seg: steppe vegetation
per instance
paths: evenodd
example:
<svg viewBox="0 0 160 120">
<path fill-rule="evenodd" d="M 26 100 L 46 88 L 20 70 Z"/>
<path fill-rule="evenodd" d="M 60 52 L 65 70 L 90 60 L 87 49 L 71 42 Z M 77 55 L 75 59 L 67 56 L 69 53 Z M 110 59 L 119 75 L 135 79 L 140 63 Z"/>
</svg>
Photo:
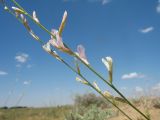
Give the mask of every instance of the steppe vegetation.
<svg viewBox="0 0 160 120">
<path fill-rule="evenodd" d="M 74 103 L 74 105 L 69 105 L 53 107 L 33 108 L 6 108 L 0 109 L 0 120 L 127 120 L 127 118 L 116 109 L 109 103 L 105 101 L 102 97 L 97 96 L 94 94 L 90 93 L 88 94 L 75 96 Z M 159 120 L 160 118 L 160 98 L 156 98 L 140 97 L 142 98 L 135 99 L 131 99 L 132 103 L 141 110 L 145 113 L 153 120 Z M 137 114 L 134 110 L 123 103 L 119 102 L 119 106 L 130 116 L 136 120 L 144 120 L 141 116 Z"/>
<path fill-rule="evenodd" d="M 138 99 L 131 99 L 122 94 L 118 88 L 113 81 L 113 59 L 109 56 L 101 58 L 102 62 L 107 69 L 107 78 L 103 77 L 101 73 L 95 69 L 87 58 L 83 45 L 78 45 L 76 51 L 71 49 L 62 39 L 63 32 L 67 19 L 68 14 L 66 10 L 63 16 L 62 21 L 58 29 L 53 28 L 50 32 L 41 22 L 37 16 L 34 10 L 32 15 L 28 12 L 15 0 L 9 1 L 15 6 L 9 6 L 6 0 L 0 0 L 3 6 L 5 11 L 14 16 L 19 22 L 23 24 L 26 29 L 29 33 L 36 41 L 40 43 L 42 49 L 54 58 L 56 59 L 73 72 L 77 74 L 76 80 L 81 83 L 93 89 L 99 96 L 92 94 L 87 94 L 80 96 L 79 95 L 75 97 L 75 101 L 74 105 L 66 106 L 62 106 L 46 108 L 29 108 L 17 107 L 9 108 L 5 107 L 0 110 L 0 120 L 159 120 L 160 118 L 160 109 L 159 111 L 160 105 L 159 98 L 142 97 Z M 109 91 L 100 89 L 102 88 L 98 85 L 99 81 L 92 81 L 86 77 L 81 68 L 81 64 L 83 64 L 87 70 L 88 70 L 101 80 L 101 82 L 113 90 L 118 96 L 112 95 Z M 50 36 L 50 40 L 46 41 L 41 39 L 41 37 L 36 34 L 32 29 L 32 25 L 31 27 L 28 20 L 29 19 L 44 31 Z M 64 53 L 71 57 L 72 62 L 74 58 L 74 62 L 70 64 L 68 61 L 55 51 Z"/>
</svg>

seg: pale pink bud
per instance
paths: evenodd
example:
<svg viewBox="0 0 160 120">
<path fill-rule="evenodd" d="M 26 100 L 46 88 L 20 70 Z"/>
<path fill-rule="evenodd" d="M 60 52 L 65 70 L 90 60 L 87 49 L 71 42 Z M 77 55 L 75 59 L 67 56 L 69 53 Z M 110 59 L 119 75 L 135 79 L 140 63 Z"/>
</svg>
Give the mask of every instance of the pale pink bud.
<svg viewBox="0 0 160 120">
<path fill-rule="evenodd" d="M 66 21 L 67 17 L 67 11 L 65 11 L 63 16 L 61 24 L 59 28 L 59 35 L 62 36 L 62 32 L 65 26 Z"/>
<path fill-rule="evenodd" d="M 72 54 L 72 52 L 69 48 L 65 47 L 65 45 L 63 43 L 62 38 L 59 34 L 57 30 L 53 29 L 52 30 L 51 32 L 53 36 L 51 36 L 51 40 L 49 40 L 50 44 L 57 48 L 58 49 L 69 54 Z M 54 36 L 56 37 L 53 37 Z"/>
<path fill-rule="evenodd" d="M 38 18 L 36 14 L 36 11 L 33 11 L 33 19 L 38 23 L 40 23 Z"/>
<path fill-rule="evenodd" d="M 89 63 L 86 57 L 85 53 L 85 49 L 82 45 L 78 45 L 77 48 L 77 53 L 76 53 L 80 58 L 80 59 L 88 65 L 89 65 Z"/>
</svg>

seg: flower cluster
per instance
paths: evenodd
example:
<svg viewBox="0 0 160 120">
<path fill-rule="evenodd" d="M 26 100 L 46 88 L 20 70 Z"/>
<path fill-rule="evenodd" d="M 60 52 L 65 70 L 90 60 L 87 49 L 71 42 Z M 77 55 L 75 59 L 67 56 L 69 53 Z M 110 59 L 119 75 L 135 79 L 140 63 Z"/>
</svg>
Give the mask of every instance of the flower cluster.
<svg viewBox="0 0 160 120">
<path fill-rule="evenodd" d="M 112 81 L 113 77 L 112 79 L 113 67 L 113 61 L 111 57 L 105 57 L 107 58 L 102 58 L 102 61 L 106 67 L 109 73 L 109 80 L 112 85 Z"/>
<path fill-rule="evenodd" d="M 54 51 L 51 49 L 51 45 L 55 48 L 61 51 L 69 54 L 75 56 L 75 57 L 77 61 L 77 58 L 82 62 L 87 65 L 89 65 L 89 63 L 86 56 L 85 51 L 85 47 L 84 49 L 83 45 L 78 45 L 77 48 L 77 52 L 72 52 L 72 50 L 67 47 L 63 42 L 62 37 L 62 33 L 64 29 L 66 23 L 67 15 L 67 11 L 65 11 L 63 16 L 62 21 L 60 25 L 59 30 L 53 29 L 52 29 L 50 33 L 51 35 L 51 39 L 45 44 L 42 47 L 45 51 L 60 61 L 62 61 L 62 60 L 59 55 L 58 55 L 56 51 Z M 39 37 L 36 35 L 34 33 L 30 27 L 25 16 L 26 12 L 21 9 L 16 7 L 12 7 L 12 8 L 15 12 L 16 17 L 19 17 L 20 15 L 20 18 L 22 21 L 25 27 L 29 32 L 32 37 L 37 40 L 39 40 Z M 107 58 L 102 58 L 102 61 L 106 67 L 109 73 L 109 80 L 112 85 L 112 77 L 113 61 L 111 57 L 105 57 Z M 32 18 L 37 24 L 40 24 L 40 22 L 37 16 L 35 11 L 33 11 Z M 89 85 L 88 81 L 82 79 L 78 77 L 76 77 L 76 79 L 77 81 L 82 83 L 83 84 Z M 96 82 L 93 82 L 93 86 L 97 91 L 101 93 L 101 90 Z M 105 97 L 110 98 L 115 98 L 107 91 L 106 90 L 103 94 Z M 78 64 L 76 63 L 77 71 L 79 75 L 80 73 L 80 69 Z"/>
<path fill-rule="evenodd" d="M 125 102 L 127 103 L 144 117 L 148 120 L 150 119 L 147 117 L 133 105 L 132 104 L 131 102 L 126 99 L 112 83 L 113 79 L 113 61 L 111 57 L 108 57 L 102 58 L 102 61 L 106 67 L 108 71 L 109 77 L 109 82 L 104 78 L 97 72 L 94 70 L 88 61 L 85 53 L 85 49 L 82 45 L 78 45 L 77 47 L 77 51 L 75 52 L 74 52 L 63 42 L 62 35 L 63 30 L 64 30 L 67 18 L 67 11 L 64 12 L 61 23 L 58 30 L 57 29 L 53 29 L 50 31 L 47 30 L 40 22 L 35 11 L 34 10 L 32 15 L 30 15 L 14 0 L 11 1 L 18 7 L 12 7 L 12 10 L 5 5 L 5 0 L 0 0 L 0 4 L 1 2 L 4 6 L 4 10 L 8 11 L 8 12 L 17 17 L 18 20 L 21 21 L 31 36 L 42 44 L 42 48 L 48 53 L 58 60 L 62 62 L 73 71 L 78 74 L 81 78 L 77 77 L 76 78 L 77 81 L 82 83 L 91 87 L 95 90 L 111 103 L 122 112 L 125 116 L 131 120 L 133 120 L 114 103 L 116 101 Z M 104 82 L 114 90 L 121 96 L 119 97 L 115 97 L 108 92 L 109 91 L 102 92 L 102 91 L 96 82 L 90 83 L 81 73 L 79 65 L 77 61 L 78 60 L 80 61 L 90 70 Z M 44 44 L 42 40 L 35 34 L 29 25 L 26 17 L 32 18 L 30 19 L 34 21 L 34 22 L 44 30 L 51 35 L 51 37 L 48 41 L 48 42 Z M 61 58 L 57 53 L 57 52 L 52 50 L 51 47 L 53 47 L 60 51 L 61 51 L 70 55 L 76 59 L 76 70 Z"/>
<path fill-rule="evenodd" d="M 20 18 L 23 23 L 23 24 L 28 31 L 31 36 L 36 40 L 39 40 L 39 38 L 33 31 L 30 27 L 26 18 L 24 15 L 26 15 L 25 11 L 24 11 L 21 9 L 16 7 L 12 7 L 12 8 L 15 12 L 15 14 L 17 18 L 20 17 Z M 33 16 L 34 14 L 33 18 L 36 17 L 36 13 L 37 12 L 33 11 Z M 38 18 L 37 19 L 38 21 Z"/>
<path fill-rule="evenodd" d="M 78 45 L 77 48 L 77 52 L 72 52 L 72 50 L 67 47 L 63 42 L 62 37 L 62 33 L 64 29 L 66 23 L 67 17 L 67 11 L 65 11 L 63 16 L 62 21 L 60 25 L 59 30 L 53 29 L 52 29 L 50 33 L 51 34 L 51 38 L 44 46 L 43 44 L 43 49 L 49 53 L 50 54 L 57 58 L 57 53 L 54 52 L 56 51 L 51 51 L 50 46 L 51 45 L 57 49 L 63 52 L 67 53 L 71 55 L 74 55 L 83 62 L 88 65 L 89 65 L 89 63 L 85 54 L 85 49 L 82 45 Z M 16 7 L 12 7 L 13 11 L 14 10 L 16 17 L 20 17 L 20 18 L 22 21 L 25 27 L 33 38 L 37 40 L 39 40 L 39 38 L 33 31 L 30 27 L 27 20 L 25 16 L 26 14 L 26 12 L 21 9 Z M 40 22 L 35 11 L 33 11 L 32 18 L 37 24 L 40 24 Z"/>
</svg>

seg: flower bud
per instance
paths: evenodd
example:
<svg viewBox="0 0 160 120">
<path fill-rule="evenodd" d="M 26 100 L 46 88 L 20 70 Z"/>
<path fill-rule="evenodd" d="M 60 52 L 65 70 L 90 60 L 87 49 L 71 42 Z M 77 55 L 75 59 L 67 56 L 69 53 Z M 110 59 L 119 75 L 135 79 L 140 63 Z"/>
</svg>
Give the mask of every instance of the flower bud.
<svg viewBox="0 0 160 120">
<path fill-rule="evenodd" d="M 63 16 L 61 24 L 59 28 L 59 36 L 62 36 L 62 32 L 65 26 L 67 17 L 67 11 L 65 11 Z"/>
<path fill-rule="evenodd" d="M 111 57 L 105 57 L 107 58 L 102 58 L 102 61 L 106 67 L 109 73 L 109 80 L 112 85 L 112 81 L 113 77 L 112 79 L 113 66 L 113 61 Z"/>
<path fill-rule="evenodd" d="M 38 23 L 40 23 L 38 18 L 36 14 L 36 11 L 33 11 L 33 19 Z"/>
<path fill-rule="evenodd" d="M 80 79 L 82 78 L 76 77 L 76 81 L 77 81 L 83 84 L 88 85 L 88 82 L 84 80 Z"/>
<path fill-rule="evenodd" d="M 96 82 L 93 82 L 93 85 L 97 91 L 98 90 L 100 92 L 102 91 L 100 89 Z"/>
</svg>

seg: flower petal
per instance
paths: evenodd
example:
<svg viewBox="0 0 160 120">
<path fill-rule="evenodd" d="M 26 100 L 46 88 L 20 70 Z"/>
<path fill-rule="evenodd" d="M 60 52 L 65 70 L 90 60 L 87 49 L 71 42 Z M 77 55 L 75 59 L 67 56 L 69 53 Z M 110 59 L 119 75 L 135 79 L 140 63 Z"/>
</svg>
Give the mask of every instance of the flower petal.
<svg viewBox="0 0 160 120">
<path fill-rule="evenodd" d="M 12 9 L 19 14 L 25 14 L 25 12 L 21 9 L 13 6 Z"/>
<path fill-rule="evenodd" d="M 50 53 L 51 51 L 50 43 L 49 42 L 44 45 L 42 47 L 46 52 Z"/>
<path fill-rule="evenodd" d="M 100 93 L 101 91 L 99 87 L 96 82 L 93 82 L 93 85 Z"/>
<path fill-rule="evenodd" d="M 52 51 L 51 49 L 50 42 L 49 42 L 42 46 L 43 49 L 57 59 L 61 61 L 60 57 L 59 56 L 56 51 Z"/>
<path fill-rule="evenodd" d="M 111 57 L 105 57 L 107 58 L 102 58 L 102 61 L 106 67 L 107 67 L 108 71 L 112 71 L 112 69 L 113 61 Z"/>
<path fill-rule="evenodd" d="M 85 49 L 82 45 L 78 45 L 77 48 L 77 50 L 78 54 L 77 54 L 81 59 L 82 60 L 88 65 L 89 65 L 89 63 L 86 57 L 85 53 Z"/>
<path fill-rule="evenodd" d="M 88 82 L 84 80 L 80 79 L 82 78 L 76 77 L 76 81 L 81 82 L 83 84 L 89 85 L 88 84 Z"/>
<path fill-rule="evenodd" d="M 67 11 L 65 11 L 63 16 L 61 24 L 59 28 L 59 35 L 62 36 L 62 32 L 65 26 L 65 25 L 67 18 Z"/>
<path fill-rule="evenodd" d="M 107 59 L 102 58 L 102 61 L 106 67 L 109 72 L 109 65 L 107 61 L 105 60 Z"/>
<path fill-rule="evenodd" d="M 102 58 L 102 61 L 108 70 L 109 74 L 109 80 L 112 85 L 112 81 L 113 77 L 112 79 L 113 66 L 113 61 L 111 57 L 105 57 L 107 58 Z"/>
<path fill-rule="evenodd" d="M 33 11 L 33 19 L 38 23 L 40 23 L 38 18 L 36 14 L 36 11 Z"/>
</svg>

